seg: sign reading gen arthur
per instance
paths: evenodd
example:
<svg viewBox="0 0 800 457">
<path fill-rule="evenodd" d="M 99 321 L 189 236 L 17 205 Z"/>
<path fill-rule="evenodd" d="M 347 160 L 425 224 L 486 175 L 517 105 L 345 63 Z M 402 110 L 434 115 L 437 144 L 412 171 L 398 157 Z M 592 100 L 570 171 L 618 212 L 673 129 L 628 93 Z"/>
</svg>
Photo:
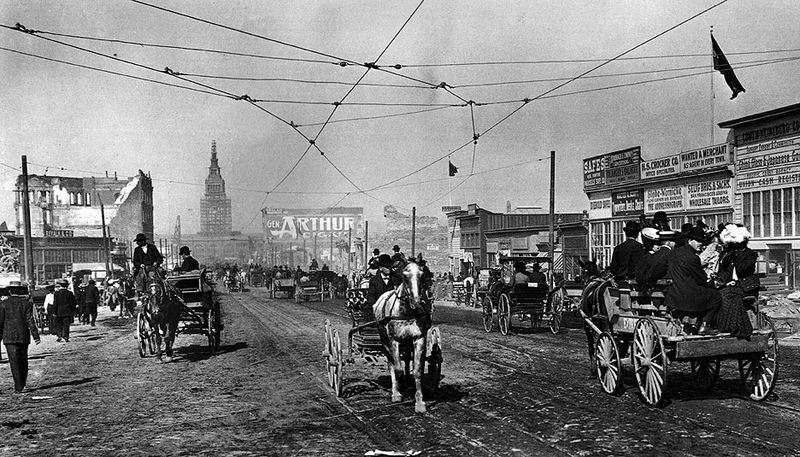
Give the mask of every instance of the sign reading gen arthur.
<svg viewBox="0 0 800 457">
<path fill-rule="evenodd" d="M 265 233 L 266 237 L 282 241 L 287 241 L 299 239 L 328 238 L 332 237 L 336 238 L 347 237 L 350 230 L 354 236 L 362 223 L 363 213 L 363 207 L 338 207 L 331 209 L 292 209 L 266 208 L 262 209 Z"/>
</svg>

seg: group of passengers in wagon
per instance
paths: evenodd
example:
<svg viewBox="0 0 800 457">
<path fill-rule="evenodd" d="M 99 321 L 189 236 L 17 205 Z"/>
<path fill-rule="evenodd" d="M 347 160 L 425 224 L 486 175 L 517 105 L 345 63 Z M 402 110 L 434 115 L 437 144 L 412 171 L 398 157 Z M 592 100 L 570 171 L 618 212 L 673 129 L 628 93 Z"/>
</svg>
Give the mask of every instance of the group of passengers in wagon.
<svg viewBox="0 0 800 457">
<path fill-rule="evenodd" d="M 664 287 L 664 303 L 676 318 L 686 318 L 683 322 L 699 320 L 698 334 L 712 334 L 724 332 L 746 339 L 752 334 L 752 325 L 744 304 L 757 298 L 760 283 L 756 268 L 757 254 L 747 246 L 751 234 L 740 224 L 726 223 L 711 231 L 702 221 L 684 224 L 679 233 L 669 229 L 667 214 L 660 212 L 644 228 L 639 222 L 629 221 L 624 228 L 627 239 L 614 249 L 609 269 L 619 287 L 632 287 L 646 293 L 654 289 L 658 280 L 667 279 L 672 283 Z"/>
</svg>

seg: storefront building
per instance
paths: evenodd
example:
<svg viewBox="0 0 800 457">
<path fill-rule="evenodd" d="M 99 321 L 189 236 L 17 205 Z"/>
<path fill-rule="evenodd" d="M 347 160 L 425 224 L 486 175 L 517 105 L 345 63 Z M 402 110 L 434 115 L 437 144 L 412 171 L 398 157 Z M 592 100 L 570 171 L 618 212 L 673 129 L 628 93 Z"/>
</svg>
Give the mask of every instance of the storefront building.
<svg viewBox="0 0 800 457">
<path fill-rule="evenodd" d="M 794 288 L 800 287 L 800 104 L 796 104 L 720 123 L 719 127 L 730 129 L 728 140 L 733 149 L 737 173 L 735 187 L 735 220 L 744 224 L 753 235 L 749 246 L 760 254 L 762 271 L 766 271 L 769 282 Z"/>
<path fill-rule="evenodd" d="M 589 158 L 584 160 L 584 189 L 590 201 L 588 214 L 589 224 L 589 247 L 592 258 L 597 259 L 598 265 L 604 268 L 610 264 L 613 248 L 624 241 L 623 227 L 630 220 L 650 219 L 658 211 L 665 211 L 670 219 L 670 227 L 678 231 L 684 223 L 692 223 L 702 219 L 710 228 L 722 223 L 736 220 L 733 209 L 734 191 L 733 155 L 728 144 L 719 144 L 649 160 L 642 160 L 640 147 L 634 147 Z"/>
</svg>

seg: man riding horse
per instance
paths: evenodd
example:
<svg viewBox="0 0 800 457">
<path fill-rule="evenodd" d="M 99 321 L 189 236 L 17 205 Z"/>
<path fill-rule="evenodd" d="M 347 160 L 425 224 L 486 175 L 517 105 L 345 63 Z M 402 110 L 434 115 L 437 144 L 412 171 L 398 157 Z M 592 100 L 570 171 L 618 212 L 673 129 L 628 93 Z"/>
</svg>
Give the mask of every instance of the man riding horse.
<svg viewBox="0 0 800 457">
<path fill-rule="evenodd" d="M 155 245 L 147 242 L 146 234 L 140 233 L 134 238 L 137 246 L 134 250 L 133 257 L 133 272 L 136 283 L 136 290 L 140 292 L 144 291 L 146 286 L 146 281 L 143 273 L 142 267 L 147 266 L 159 266 L 163 263 L 164 258 Z"/>
</svg>

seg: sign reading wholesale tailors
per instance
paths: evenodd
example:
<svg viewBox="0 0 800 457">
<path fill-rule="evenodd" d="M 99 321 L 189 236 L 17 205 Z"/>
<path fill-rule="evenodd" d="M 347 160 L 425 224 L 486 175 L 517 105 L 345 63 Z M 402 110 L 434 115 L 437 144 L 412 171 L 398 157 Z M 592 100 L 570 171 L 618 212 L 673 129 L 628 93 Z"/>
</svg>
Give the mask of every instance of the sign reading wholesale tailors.
<svg viewBox="0 0 800 457">
<path fill-rule="evenodd" d="M 264 210 L 264 222 L 267 237 L 278 240 L 312 239 L 314 238 L 347 237 L 350 229 L 355 236 L 356 230 L 360 227 L 363 215 L 363 208 L 351 208 L 344 207 L 331 210 L 319 209 L 280 209 L 272 208 Z"/>
<path fill-rule="evenodd" d="M 589 188 L 638 181 L 640 176 L 641 150 L 639 146 L 630 148 L 589 158 L 584 160 L 584 187 Z"/>
<path fill-rule="evenodd" d="M 718 209 L 723 208 L 730 209 L 733 204 L 733 193 L 732 178 L 721 178 L 682 185 L 648 189 L 644 190 L 644 205 L 646 214 L 652 214 L 658 211 L 672 212 L 690 210 Z"/>
<path fill-rule="evenodd" d="M 785 187 L 800 184 L 800 137 L 791 137 L 738 147 L 736 167 L 737 171 L 737 191 L 762 190 Z"/>
</svg>

